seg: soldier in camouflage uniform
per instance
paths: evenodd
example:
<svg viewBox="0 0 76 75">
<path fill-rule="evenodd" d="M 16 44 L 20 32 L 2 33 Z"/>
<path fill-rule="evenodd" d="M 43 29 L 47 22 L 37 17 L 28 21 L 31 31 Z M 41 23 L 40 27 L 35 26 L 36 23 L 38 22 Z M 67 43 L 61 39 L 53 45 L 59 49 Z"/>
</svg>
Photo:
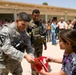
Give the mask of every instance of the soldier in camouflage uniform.
<svg viewBox="0 0 76 75">
<path fill-rule="evenodd" d="M 29 63 L 35 62 L 34 61 L 32 57 L 33 55 L 33 50 L 31 44 L 30 39 L 26 31 L 27 26 L 28 27 L 30 19 L 29 21 L 29 17 L 27 13 L 23 12 L 21 12 L 20 14 L 19 12 L 17 19 L 15 20 L 17 21 L 8 26 L 6 24 L 0 31 L 0 75 L 8 75 L 9 71 L 10 73 L 11 71 L 12 75 L 22 75 L 23 70 L 22 72 L 21 62 L 24 57 Z M 26 51 L 24 54 L 24 50 L 26 49 Z"/>
<path fill-rule="evenodd" d="M 45 34 L 47 33 L 44 33 L 43 27 L 41 22 L 38 20 L 40 15 L 40 11 L 36 9 L 34 10 L 33 10 L 32 14 L 32 18 L 29 25 L 28 31 L 31 37 L 31 42 L 34 49 L 34 53 L 35 57 L 43 56 L 42 55 L 43 47 L 43 43 L 44 45 L 45 51 L 47 49 L 46 42 Z M 32 72 L 33 75 L 39 75 L 35 73 L 37 72 L 33 71 Z"/>
</svg>

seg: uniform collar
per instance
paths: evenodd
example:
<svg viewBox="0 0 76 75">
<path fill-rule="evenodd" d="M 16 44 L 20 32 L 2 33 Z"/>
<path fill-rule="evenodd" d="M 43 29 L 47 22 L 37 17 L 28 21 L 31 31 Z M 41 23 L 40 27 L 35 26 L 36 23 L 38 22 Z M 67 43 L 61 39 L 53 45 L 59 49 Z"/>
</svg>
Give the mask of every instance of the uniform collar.
<svg viewBox="0 0 76 75">
<path fill-rule="evenodd" d="M 32 18 L 30 22 L 35 23 L 33 19 Z"/>
<path fill-rule="evenodd" d="M 34 22 L 34 20 L 32 18 L 30 22 L 35 23 L 40 22 L 38 21 Z"/>
</svg>

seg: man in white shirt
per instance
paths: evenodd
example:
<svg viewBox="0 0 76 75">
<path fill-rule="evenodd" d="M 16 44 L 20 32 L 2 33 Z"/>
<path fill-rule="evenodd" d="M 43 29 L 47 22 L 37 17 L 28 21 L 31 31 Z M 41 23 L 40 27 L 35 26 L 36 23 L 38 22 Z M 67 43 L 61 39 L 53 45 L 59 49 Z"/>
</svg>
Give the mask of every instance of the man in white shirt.
<svg viewBox="0 0 76 75">
<path fill-rule="evenodd" d="M 63 17 L 61 17 L 59 22 L 58 23 L 59 30 L 67 29 L 66 28 L 66 22 L 65 22 Z"/>
</svg>

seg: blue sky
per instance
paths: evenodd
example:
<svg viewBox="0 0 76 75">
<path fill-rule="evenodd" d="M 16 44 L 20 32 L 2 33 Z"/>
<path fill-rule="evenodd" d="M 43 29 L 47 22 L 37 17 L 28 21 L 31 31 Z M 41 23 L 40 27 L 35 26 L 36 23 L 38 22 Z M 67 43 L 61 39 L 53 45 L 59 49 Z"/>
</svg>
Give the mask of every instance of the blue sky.
<svg viewBox="0 0 76 75">
<path fill-rule="evenodd" d="M 43 2 L 47 2 L 49 6 L 54 6 L 67 8 L 72 8 L 76 9 L 76 0 L 8 0 L 11 1 L 18 2 L 22 2 L 34 4 L 40 4 L 40 6 Z"/>
</svg>

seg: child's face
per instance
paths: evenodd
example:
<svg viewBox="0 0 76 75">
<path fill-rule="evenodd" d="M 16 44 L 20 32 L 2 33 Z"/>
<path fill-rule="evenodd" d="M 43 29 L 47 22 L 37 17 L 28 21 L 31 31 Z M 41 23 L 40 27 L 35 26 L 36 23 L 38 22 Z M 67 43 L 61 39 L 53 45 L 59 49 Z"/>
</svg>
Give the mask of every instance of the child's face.
<svg viewBox="0 0 76 75">
<path fill-rule="evenodd" d="M 65 49 L 65 44 L 61 38 L 59 38 L 59 43 L 60 49 Z"/>
<path fill-rule="evenodd" d="M 68 20 L 67 22 L 68 26 L 70 23 Z"/>
<path fill-rule="evenodd" d="M 60 49 L 66 50 L 64 51 L 67 53 L 72 53 L 73 52 L 71 44 L 69 41 L 64 42 L 60 37 L 59 41 Z"/>
</svg>

